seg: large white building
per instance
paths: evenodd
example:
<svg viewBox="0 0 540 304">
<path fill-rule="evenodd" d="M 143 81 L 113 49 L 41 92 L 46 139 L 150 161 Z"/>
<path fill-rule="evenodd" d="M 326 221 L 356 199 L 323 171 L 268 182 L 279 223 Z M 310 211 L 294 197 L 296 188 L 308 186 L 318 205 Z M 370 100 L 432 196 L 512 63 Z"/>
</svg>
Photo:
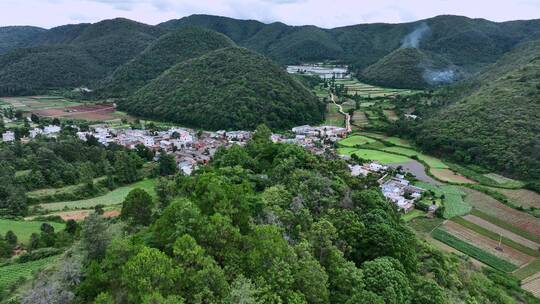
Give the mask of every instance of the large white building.
<svg viewBox="0 0 540 304">
<path fill-rule="evenodd" d="M 15 141 L 15 133 L 11 131 L 6 131 L 6 132 L 2 134 L 2 141 L 5 142 L 11 142 Z"/>
</svg>

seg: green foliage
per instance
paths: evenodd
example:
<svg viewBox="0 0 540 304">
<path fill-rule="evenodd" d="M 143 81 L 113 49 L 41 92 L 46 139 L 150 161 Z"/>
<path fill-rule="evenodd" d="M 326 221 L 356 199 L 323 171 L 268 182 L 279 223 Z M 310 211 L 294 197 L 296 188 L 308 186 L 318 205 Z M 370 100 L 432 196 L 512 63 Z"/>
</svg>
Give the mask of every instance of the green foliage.
<svg viewBox="0 0 540 304">
<path fill-rule="evenodd" d="M 177 171 L 176 159 L 175 158 L 173 154 L 169 154 L 165 152 L 161 152 L 159 156 L 157 171 L 159 175 L 164 176 L 174 175 Z"/>
<path fill-rule="evenodd" d="M 152 211 L 154 203 L 151 196 L 145 191 L 141 189 L 137 188 L 130 191 L 130 192 L 124 200 L 122 207 L 120 216 L 123 220 L 127 220 L 133 225 L 141 225 L 145 226 L 150 224 L 152 219 Z"/>
<path fill-rule="evenodd" d="M 41 269 L 46 266 L 53 263 L 57 260 L 58 256 L 53 256 L 46 258 L 37 260 L 19 264 L 19 263 L 12 264 L 5 266 L 0 267 L 0 288 L 6 288 L 18 282 L 21 277 L 25 279 L 30 278 L 37 270 Z"/>
<path fill-rule="evenodd" d="M 133 114 L 181 123 L 188 126 L 210 129 L 252 129 L 262 122 L 274 128 L 283 129 L 298 125 L 323 121 L 324 105 L 301 84 L 272 62 L 256 53 L 240 48 L 227 48 L 214 51 L 190 61 L 179 63 L 133 95 L 120 102 L 121 108 Z"/>
<path fill-rule="evenodd" d="M 439 228 L 432 232 L 432 236 L 436 239 L 486 264 L 498 270 L 506 272 L 511 272 L 517 269 L 518 267 L 489 253 L 484 251 L 481 249 L 463 241 L 443 230 Z"/>
</svg>

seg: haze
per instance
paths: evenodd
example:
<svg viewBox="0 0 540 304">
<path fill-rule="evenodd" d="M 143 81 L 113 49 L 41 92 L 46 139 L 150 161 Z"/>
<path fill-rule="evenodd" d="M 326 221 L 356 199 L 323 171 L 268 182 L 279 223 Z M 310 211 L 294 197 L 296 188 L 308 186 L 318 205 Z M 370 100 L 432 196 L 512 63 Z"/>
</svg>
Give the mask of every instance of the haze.
<svg viewBox="0 0 540 304">
<path fill-rule="evenodd" d="M 436 0 L 428 1 L 408 0 L 404 1 L 390 0 L 368 1 L 340 0 L 335 1 L 313 0 L 217 0 L 207 1 L 161 0 L 0 0 L 0 26 L 15 25 L 30 25 L 48 28 L 69 23 L 95 22 L 105 19 L 123 17 L 150 24 L 156 24 L 171 19 L 179 18 L 193 14 L 212 14 L 244 19 L 254 19 L 266 22 L 280 21 L 292 25 L 312 24 L 328 28 L 352 24 L 381 22 L 396 23 L 413 21 L 443 14 L 462 15 L 475 18 L 483 18 L 495 21 L 502 21 L 522 19 L 534 19 L 540 17 L 540 0 L 495 1 L 483 0 L 476 1 L 460 0 Z"/>
</svg>

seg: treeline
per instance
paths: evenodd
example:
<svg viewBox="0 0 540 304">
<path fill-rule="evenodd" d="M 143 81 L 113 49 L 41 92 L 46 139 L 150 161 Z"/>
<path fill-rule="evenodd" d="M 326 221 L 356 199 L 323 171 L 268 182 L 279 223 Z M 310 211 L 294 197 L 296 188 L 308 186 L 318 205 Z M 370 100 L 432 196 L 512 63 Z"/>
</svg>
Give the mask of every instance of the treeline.
<svg viewBox="0 0 540 304">
<path fill-rule="evenodd" d="M 62 299 L 78 302 L 109 303 L 393 303 L 512 303 L 517 302 L 538 303 L 535 298 L 520 291 L 517 282 L 499 273 L 474 271 L 457 258 L 445 255 L 417 239 L 412 231 L 401 223 L 394 205 L 383 198 L 377 186 L 364 179 L 352 177 L 346 164 L 341 160 L 325 160 L 297 146 L 270 143 L 270 130 L 260 126 L 253 139 L 245 148 L 235 147 L 219 150 L 210 165 L 197 171 L 194 175 L 162 179 L 156 187 L 158 197 L 155 201 L 141 189 L 133 190 L 123 203 L 120 222 L 93 215 L 83 223 L 80 243 L 64 261 L 65 265 L 80 265 L 66 277 L 66 267 L 44 274 L 19 298 L 22 304 L 40 299 L 52 303 Z"/>
<path fill-rule="evenodd" d="M 141 156 L 148 157 L 147 149 L 128 151 L 123 147 L 113 144 L 106 147 L 98 143 L 96 139 L 91 137 L 85 142 L 67 134 L 55 139 L 44 138 L 33 140 L 26 144 L 22 144 L 18 141 L 13 144 L 5 144 L 0 147 L 0 163 L 2 182 L 0 186 L 0 209 L 3 215 L 25 215 L 28 210 L 28 199 L 25 193 L 30 190 L 53 187 L 58 188 L 68 185 L 82 184 L 84 185 L 80 190 L 87 196 L 100 192 L 105 188 L 112 189 L 120 185 L 132 183 L 142 178 L 141 170 L 145 160 Z M 94 182 L 94 177 L 106 177 L 99 183 Z"/>
</svg>

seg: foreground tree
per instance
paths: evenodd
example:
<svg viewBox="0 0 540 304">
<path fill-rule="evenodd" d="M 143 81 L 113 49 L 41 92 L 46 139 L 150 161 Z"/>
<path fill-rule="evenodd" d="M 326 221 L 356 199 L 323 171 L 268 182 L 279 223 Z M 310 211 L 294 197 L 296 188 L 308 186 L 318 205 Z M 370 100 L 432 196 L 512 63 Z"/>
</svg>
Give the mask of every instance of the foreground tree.
<svg viewBox="0 0 540 304">
<path fill-rule="evenodd" d="M 129 221 L 133 225 L 141 225 L 145 226 L 150 224 L 152 220 L 152 209 L 154 205 L 152 198 L 147 192 L 142 189 L 137 188 L 130 191 L 122 204 L 122 208 L 120 216 L 122 220 Z"/>
</svg>

